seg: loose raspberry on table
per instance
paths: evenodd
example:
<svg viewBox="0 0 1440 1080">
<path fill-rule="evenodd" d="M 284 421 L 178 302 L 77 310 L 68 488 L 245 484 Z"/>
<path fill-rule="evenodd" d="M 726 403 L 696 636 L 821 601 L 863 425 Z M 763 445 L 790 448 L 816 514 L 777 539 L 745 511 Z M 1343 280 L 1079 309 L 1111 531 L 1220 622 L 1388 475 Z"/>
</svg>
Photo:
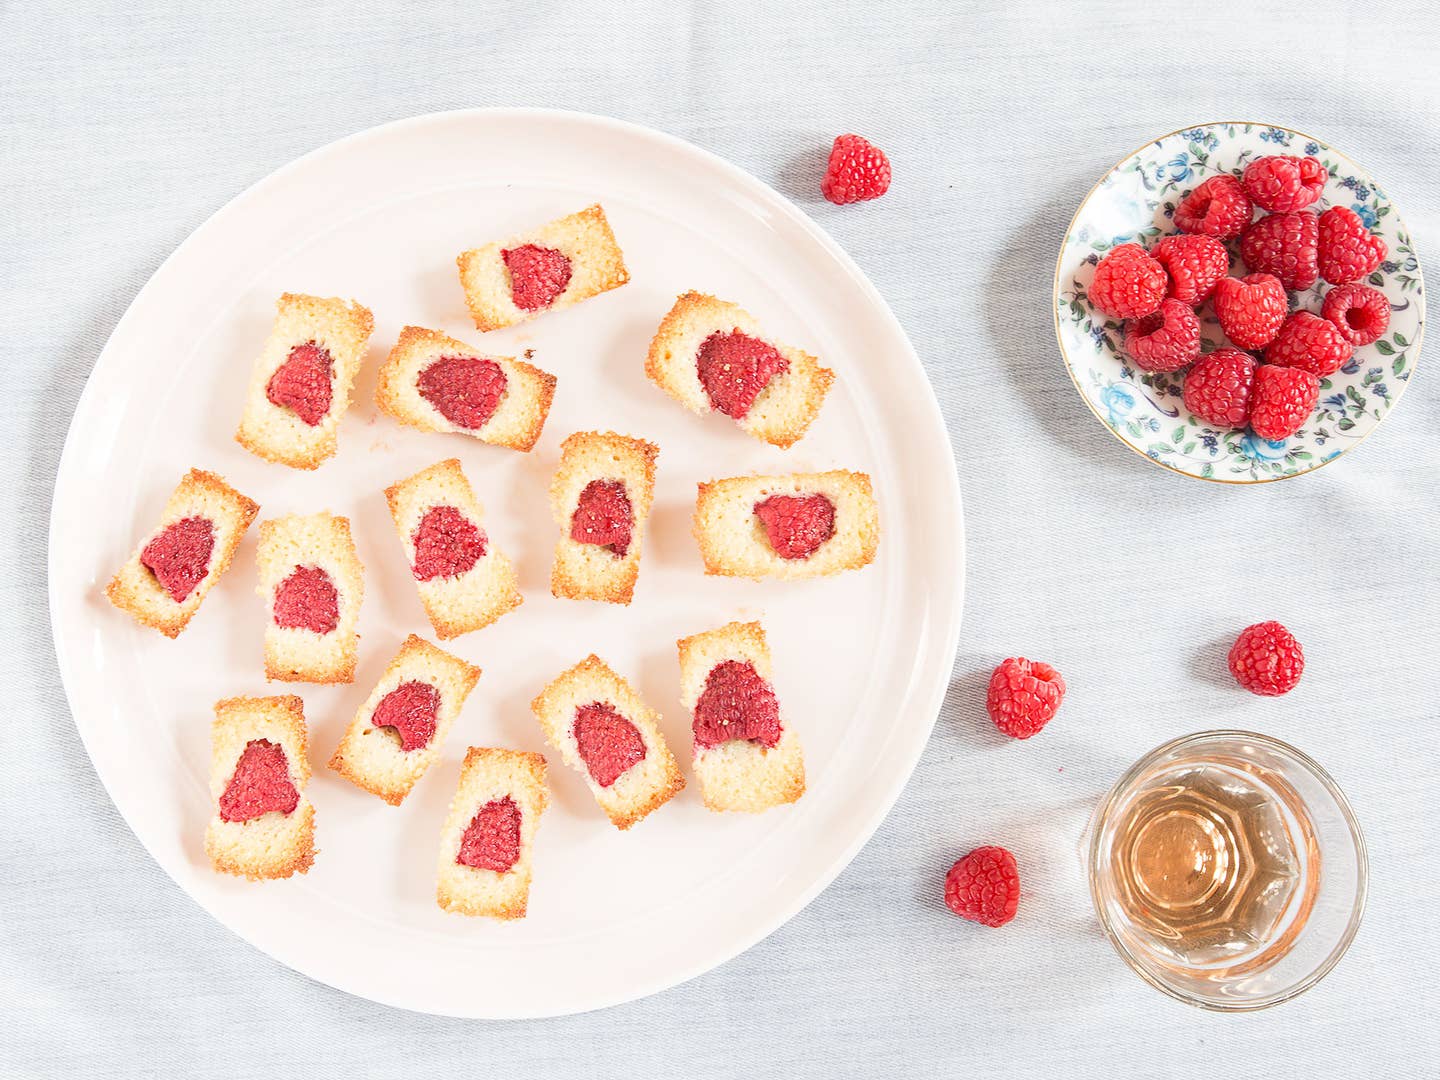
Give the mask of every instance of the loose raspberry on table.
<svg viewBox="0 0 1440 1080">
<path fill-rule="evenodd" d="M 572 275 L 571 260 L 560 251 L 532 244 L 527 244 L 502 251 L 502 258 L 510 274 L 512 301 L 517 308 L 528 311 L 539 310 L 550 306 L 567 287 Z"/>
<path fill-rule="evenodd" d="M 803 495 L 773 495 L 755 504 L 753 509 L 763 526 L 772 549 L 782 558 L 788 560 L 801 560 L 807 558 L 835 534 L 835 507 L 829 498 L 820 494 Z"/>
<path fill-rule="evenodd" d="M 1002 732 L 1014 738 L 1025 739 L 1037 734 L 1055 715 L 1066 691 L 1065 684 L 1059 672 L 1050 665 L 1021 657 L 1006 659 L 994 669 L 988 686 L 986 706 L 991 719 Z"/>
<path fill-rule="evenodd" d="M 1275 442 L 1283 441 L 1296 433 L 1312 415 L 1318 400 L 1319 378 L 1303 369 L 1261 363 L 1256 369 L 1251 394 L 1250 428 L 1258 437 Z"/>
<path fill-rule="evenodd" d="M 1260 349 L 1271 341 L 1284 321 L 1288 310 L 1288 299 L 1282 283 L 1274 275 L 1259 273 L 1242 278 L 1227 277 L 1217 284 L 1214 296 L 1214 308 L 1222 329 L 1231 342 L 1242 349 Z"/>
<path fill-rule="evenodd" d="M 885 194 L 891 183 L 891 166 L 884 152 L 860 136 L 852 134 L 842 134 L 835 139 L 828 160 L 827 170 L 821 184 L 821 192 L 828 201 L 840 205 L 877 198 Z"/>
<path fill-rule="evenodd" d="M 1335 325 L 1340 334 L 1353 346 L 1360 347 L 1374 343 L 1387 332 L 1391 315 L 1391 305 L 1387 298 L 1376 289 L 1360 284 L 1346 284 L 1334 288 L 1326 295 L 1322 307 L 1322 316 Z"/>
<path fill-rule="evenodd" d="M 1095 307 L 1107 316 L 1121 319 L 1140 318 L 1158 309 L 1169 287 L 1165 269 L 1138 244 L 1128 243 L 1116 247 L 1098 262 L 1088 295 Z"/>
<path fill-rule="evenodd" d="M 1184 232 L 1208 235 L 1220 239 L 1229 239 L 1239 235 L 1250 222 L 1253 214 L 1253 204 L 1238 178 L 1228 174 L 1220 174 L 1208 178 L 1184 197 L 1175 209 L 1174 218 L 1176 226 Z"/>
<path fill-rule="evenodd" d="M 1331 321 L 1308 311 L 1297 311 L 1288 317 L 1275 337 L 1267 346 L 1264 354 L 1266 363 L 1302 369 L 1322 378 L 1329 376 L 1339 369 L 1353 353 L 1353 347 Z"/>
<path fill-rule="evenodd" d="M 1268 621 L 1249 626 L 1242 631 L 1228 654 L 1228 664 L 1232 674 L 1241 687 L 1255 694 L 1263 696 L 1277 696 L 1288 692 L 1298 684 L 1304 669 L 1304 652 L 1294 636 L 1280 622 Z"/>
<path fill-rule="evenodd" d="M 956 862 L 947 874 L 945 882 L 945 901 L 950 910 L 961 917 L 989 927 L 999 927 L 1010 921 L 1016 914 L 1020 893 L 1018 869 L 1014 856 L 1006 849 L 996 846 L 984 846 L 974 850 Z"/>
<path fill-rule="evenodd" d="M 1317 160 L 1311 157 L 1271 156 L 1254 160 L 1246 168 L 1243 175 L 1243 187 L 1254 203 L 1265 210 L 1273 212 L 1287 212 L 1301 210 L 1320 200 L 1328 175 L 1326 168 Z"/>
<path fill-rule="evenodd" d="M 1332 284 L 1344 284 L 1358 281 L 1379 267 L 1388 252 L 1387 244 L 1377 236 L 1373 235 L 1354 211 L 1345 207 L 1331 207 L 1319 217 L 1318 258 L 1320 276 Z"/>
<path fill-rule="evenodd" d="M 286 359 L 266 383 L 266 398 L 276 406 L 290 409 L 308 426 L 315 427 L 328 414 L 332 401 L 332 386 L 333 362 L 330 352 L 312 342 L 293 347 Z"/>
<path fill-rule="evenodd" d="M 1310 211 L 1279 213 L 1261 218 L 1246 228 L 1240 242 L 1241 256 L 1249 272 L 1270 274 L 1278 278 L 1287 290 L 1298 291 L 1310 288 L 1318 278 L 1318 216 Z"/>
<path fill-rule="evenodd" d="M 715 332 L 705 339 L 697 353 L 697 375 L 712 407 L 738 421 L 747 415 L 755 400 L 773 378 L 787 371 L 790 363 L 775 347 L 762 340 L 736 330 L 731 332 Z"/>
<path fill-rule="evenodd" d="M 208 517 L 191 516 L 172 523 L 147 543 L 141 552 L 140 561 L 155 577 L 157 581 L 174 602 L 182 603 L 207 575 L 215 540 L 214 525 Z"/>
<path fill-rule="evenodd" d="M 474 430 L 484 426 L 493 415 L 506 388 L 508 380 L 503 370 L 494 360 L 485 357 L 451 356 L 440 358 L 426 367 L 419 375 L 416 385 L 419 395 L 449 421 L 462 428 Z"/>
<path fill-rule="evenodd" d="M 1124 347 L 1137 366 L 1146 371 L 1161 372 L 1175 371 L 1191 363 L 1199 357 L 1201 348 L 1199 319 L 1190 305 L 1176 299 L 1165 299 L 1158 310 L 1140 319 L 1128 321 L 1125 326 Z"/>
<path fill-rule="evenodd" d="M 1234 429 L 1244 428 L 1248 420 L 1250 409 L 1249 405 L 1256 362 L 1250 354 L 1229 347 L 1218 349 L 1201 358 L 1186 374 L 1183 389 L 1184 405 L 1198 418 L 1215 427 Z"/>
<path fill-rule="evenodd" d="M 372 726 L 380 728 L 392 727 L 399 738 L 402 752 L 423 748 L 429 744 L 437 729 L 441 701 L 439 693 L 432 684 L 416 680 L 411 680 L 401 684 L 386 694 L 376 706 L 371 717 Z"/>
<path fill-rule="evenodd" d="M 1213 237 L 1201 234 L 1177 234 L 1163 237 L 1152 250 L 1152 257 L 1164 267 L 1170 280 L 1168 296 L 1193 307 L 1197 306 L 1210 296 L 1219 280 L 1227 276 L 1230 264 L 1230 256 L 1224 245 Z"/>
</svg>

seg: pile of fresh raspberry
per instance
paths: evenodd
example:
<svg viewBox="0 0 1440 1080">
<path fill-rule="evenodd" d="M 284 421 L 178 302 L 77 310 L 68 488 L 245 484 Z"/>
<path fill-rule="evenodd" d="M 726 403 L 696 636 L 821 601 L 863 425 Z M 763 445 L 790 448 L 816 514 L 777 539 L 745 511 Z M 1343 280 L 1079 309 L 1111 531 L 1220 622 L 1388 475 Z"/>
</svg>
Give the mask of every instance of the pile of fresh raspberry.
<svg viewBox="0 0 1440 1080">
<path fill-rule="evenodd" d="M 1238 177 L 1224 172 L 1210 177 L 1185 195 L 1173 212 L 1180 233 L 1162 238 L 1148 251 L 1136 242 L 1117 245 L 1098 263 L 1088 295 L 1094 307 L 1108 317 L 1124 321 L 1123 347 L 1135 365 L 1146 372 L 1184 372 L 1183 396 L 1186 407 L 1199 419 L 1217 428 L 1250 429 L 1263 440 L 1282 441 L 1296 434 L 1313 415 L 1322 381 L 1348 363 L 1355 348 L 1374 343 L 1387 331 L 1391 308 L 1384 295 L 1360 281 L 1380 267 L 1388 249 L 1352 209 L 1340 206 L 1318 209 L 1329 171 L 1312 157 L 1272 156 L 1252 160 Z M 1208 301 L 1229 344 L 1203 353 L 1197 309 Z M 1331 286 L 1319 312 L 1291 309 L 1290 293 L 1308 291 L 1321 279 Z M 1226 244 L 1236 245 L 1247 275 L 1231 277 L 1232 251 Z"/>
</svg>

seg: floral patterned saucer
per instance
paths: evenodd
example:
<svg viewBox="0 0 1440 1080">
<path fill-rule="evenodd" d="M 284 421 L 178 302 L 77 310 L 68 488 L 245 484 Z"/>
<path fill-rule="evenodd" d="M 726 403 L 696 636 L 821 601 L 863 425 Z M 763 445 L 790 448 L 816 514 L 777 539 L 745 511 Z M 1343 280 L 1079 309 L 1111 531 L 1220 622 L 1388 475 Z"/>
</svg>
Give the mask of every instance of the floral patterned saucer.
<svg viewBox="0 0 1440 1080">
<path fill-rule="evenodd" d="M 1310 472 L 1352 448 L 1378 426 L 1403 393 L 1420 351 L 1425 309 L 1421 272 L 1408 232 L 1390 200 L 1360 167 L 1315 138 L 1277 126 L 1234 122 L 1185 128 L 1151 142 L 1113 167 L 1083 201 L 1068 229 L 1057 265 L 1054 298 L 1060 352 L 1083 399 L 1100 420 L 1127 445 L 1154 462 L 1188 477 L 1231 483 L 1267 482 Z M 1176 231 L 1171 218 L 1183 195 L 1217 171 L 1239 175 L 1253 158 L 1277 154 L 1306 155 L 1318 158 L 1331 174 L 1318 209 L 1338 204 L 1352 208 L 1388 245 L 1387 260 L 1366 281 L 1389 298 L 1393 312 L 1387 336 L 1356 351 L 1344 367 L 1321 383 L 1320 402 L 1312 421 L 1286 442 L 1270 442 L 1245 431 L 1218 430 L 1192 415 L 1182 402 L 1182 374 L 1147 373 L 1133 366 L 1121 349 L 1121 323 L 1105 318 L 1089 304 L 1086 293 L 1098 260 L 1114 246 L 1131 241 L 1150 247 L 1158 236 Z M 1292 295 L 1292 306 L 1319 312 L 1326 285 L 1319 281 L 1311 291 Z M 1208 303 L 1201 309 L 1202 333 L 1210 348 L 1224 341 Z M 1232 244 L 1232 273 L 1242 273 L 1237 245 Z"/>
</svg>

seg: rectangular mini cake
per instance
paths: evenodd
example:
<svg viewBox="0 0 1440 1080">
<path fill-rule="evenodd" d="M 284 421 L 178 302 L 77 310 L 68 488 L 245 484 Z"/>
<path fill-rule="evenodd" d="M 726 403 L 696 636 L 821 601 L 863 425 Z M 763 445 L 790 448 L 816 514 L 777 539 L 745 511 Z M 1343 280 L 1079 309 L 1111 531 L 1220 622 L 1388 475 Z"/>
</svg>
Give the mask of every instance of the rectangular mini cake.
<svg viewBox="0 0 1440 1080">
<path fill-rule="evenodd" d="M 281 878 L 308 871 L 314 859 L 314 807 L 303 794 L 310 775 L 303 704 L 298 696 L 238 697 L 217 702 L 212 730 L 212 756 L 210 786 L 216 809 L 206 833 L 205 848 L 215 871 L 259 880 Z"/>
<path fill-rule="evenodd" d="M 352 683 L 357 655 L 357 624 L 364 593 L 363 567 L 358 558 L 347 518 L 321 512 L 313 515 L 292 515 L 260 523 L 257 557 L 260 584 L 257 591 L 266 601 L 265 666 L 267 680 L 325 683 Z"/>
<path fill-rule="evenodd" d="M 379 408 L 407 425 L 429 432 L 461 432 L 484 442 L 528 452 L 539 437 L 553 397 L 556 377 L 520 359 L 486 354 L 440 332 L 407 325 L 380 370 L 376 398 Z"/>
<path fill-rule="evenodd" d="M 458 458 L 442 461 L 385 490 L 391 513 L 429 620 L 440 638 L 445 640 L 490 624 L 523 602 L 511 560 L 493 546 L 482 525 L 483 510 L 461 468 Z"/>
<path fill-rule="evenodd" d="M 483 332 L 517 324 L 544 312 L 564 309 L 626 283 L 629 279 L 623 258 L 602 208 L 597 204 L 519 235 L 464 252 L 457 259 L 461 283 L 476 327 Z"/>
<path fill-rule="evenodd" d="M 552 572 L 552 592 L 556 597 L 630 604 L 636 582 L 646 524 L 652 504 L 657 447 L 643 440 L 611 433 L 583 432 L 571 435 L 562 443 L 562 456 L 550 488 L 552 515 L 561 529 Z"/>
<path fill-rule="evenodd" d="M 157 526 L 140 544 L 106 587 L 106 596 L 113 604 L 137 620 L 173 638 L 183 631 L 210 589 L 229 566 L 240 541 L 258 511 L 258 504 L 237 492 L 215 474 L 192 468 L 169 497 Z"/>
<path fill-rule="evenodd" d="M 437 902 L 445 911 L 514 920 L 525 916 L 532 873 L 534 836 L 548 802 L 545 759 L 537 753 L 470 747 L 466 754 L 456 794 L 442 831 L 437 874 Z"/>
<path fill-rule="evenodd" d="M 671 799 L 686 783 L 658 726 L 660 715 L 645 704 L 631 685 L 593 654 L 552 681 L 530 705 L 551 745 L 560 751 L 565 761 L 583 776 L 598 804 L 616 827 L 625 830 Z"/>
<path fill-rule="evenodd" d="M 659 327 L 649 349 L 645 369 L 650 379 L 689 409 L 702 415 L 716 410 L 732 418 L 749 434 L 784 449 L 801 439 L 820 410 L 835 376 L 812 355 L 767 338 L 754 318 L 737 305 L 693 291 L 680 296 Z"/>
<path fill-rule="evenodd" d="M 734 623 L 678 641 L 682 703 L 693 715 L 694 767 L 705 804 L 710 810 L 761 811 L 798 800 L 805 791 L 804 761 L 799 739 L 785 722 L 771 682 L 771 658 L 763 629 L 759 623 Z"/>
<path fill-rule="evenodd" d="M 356 785 L 398 806 L 439 756 L 448 733 L 482 670 L 412 634 L 393 658 L 368 698 L 360 707 L 328 765 Z"/>
<path fill-rule="evenodd" d="M 336 452 L 338 423 L 349 405 L 352 385 L 360 367 L 373 326 L 371 311 L 352 301 L 285 293 L 277 303 L 278 312 L 270 334 L 254 366 L 244 410 L 235 438 L 242 446 L 264 459 L 297 468 L 314 469 Z"/>
<path fill-rule="evenodd" d="M 880 531 L 878 509 L 868 474 L 836 470 L 832 472 L 728 478 L 699 484 L 693 528 L 708 574 L 781 579 L 825 576 L 868 565 L 875 557 Z"/>
</svg>

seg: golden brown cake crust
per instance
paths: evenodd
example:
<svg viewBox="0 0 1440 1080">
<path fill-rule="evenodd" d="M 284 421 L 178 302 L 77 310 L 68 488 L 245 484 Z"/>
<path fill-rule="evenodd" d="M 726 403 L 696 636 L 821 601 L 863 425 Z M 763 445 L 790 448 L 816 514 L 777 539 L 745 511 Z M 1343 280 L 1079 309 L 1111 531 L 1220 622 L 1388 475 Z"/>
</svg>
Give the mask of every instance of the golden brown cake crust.
<svg viewBox="0 0 1440 1080">
<path fill-rule="evenodd" d="M 563 440 L 561 458 L 550 487 L 551 514 L 562 532 L 557 543 L 551 579 L 552 594 L 558 598 L 595 600 L 628 605 L 633 597 L 653 495 L 658 447 L 642 439 L 606 432 L 577 432 Z M 570 525 L 580 493 L 591 480 L 614 479 L 624 480 L 635 522 L 630 545 L 625 555 L 618 557 L 593 545 L 581 544 L 570 539 Z"/>
<path fill-rule="evenodd" d="M 258 513 L 259 505 L 231 487 L 219 475 L 193 467 L 181 480 L 167 501 L 158 526 L 138 544 L 131 556 L 106 586 L 105 594 L 112 604 L 142 624 L 157 630 L 173 639 L 184 630 L 209 591 L 230 566 L 241 539 Z M 139 560 L 147 542 L 168 526 L 194 512 L 206 512 L 218 534 L 207 575 L 183 602 L 176 604 Z"/>
<path fill-rule="evenodd" d="M 402 423 L 426 432 L 452 432 L 467 435 L 480 441 L 524 452 L 531 450 L 541 434 L 553 400 L 557 377 L 521 359 L 490 354 L 442 333 L 420 327 L 406 326 L 380 369 L 375 401 L 381 410 Z M 486 358 L 496 363 L 506 375 L 507 387 L 492 417 L 478 429 L 466 429 L 452 423 L 425 401 L 414 387 L 425 366 L 444 355 Z"/>
<path fill-rule="evenodd" d="M 550 222 L 528 232 L 463 252 L 457 259 L 460 280 L 473 321 L 479 330 L 488 331 L 520 323 L 549 312 L 561 310 L 627 283 L 629 279 L 623 256 L 602 207 L 598 204 Z M 501 254 L 504 250 L 532 243 L 562 252 L 571 262 L 572 276 L 565 290 L 548 307 L 531 312 L 519 308 L 513 303 L 509 277 Z"/>
</svg>

